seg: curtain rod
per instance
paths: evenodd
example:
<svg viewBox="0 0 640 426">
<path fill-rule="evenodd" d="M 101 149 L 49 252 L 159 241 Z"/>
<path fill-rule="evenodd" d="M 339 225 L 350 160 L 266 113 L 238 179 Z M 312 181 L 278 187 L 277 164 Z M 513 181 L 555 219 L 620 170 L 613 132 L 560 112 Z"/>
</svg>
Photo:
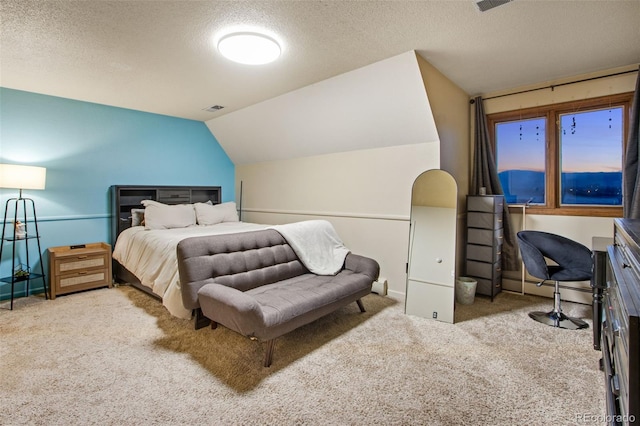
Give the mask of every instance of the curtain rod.
<svg viewBox="0 0 640 426">
<path fill-rule="evenodd" d="M 640 70 L 636 69 L 635 70 L 631 70 L 614 73 L 595 77 L 587 78 L 579 80 L 551 85 L 543 87 L 531 89 L 510 93 L 483 98 L 481 100 L 487 100 L 492 99 L 519 94 L 535 91 L 549 89 L 549 87 L 552 91 L 557 87 L 573 84 L 605 78 L 637 72 Z M 471 99 L 469 104 L 474 104 L 476 99 Z"/>
</svg>

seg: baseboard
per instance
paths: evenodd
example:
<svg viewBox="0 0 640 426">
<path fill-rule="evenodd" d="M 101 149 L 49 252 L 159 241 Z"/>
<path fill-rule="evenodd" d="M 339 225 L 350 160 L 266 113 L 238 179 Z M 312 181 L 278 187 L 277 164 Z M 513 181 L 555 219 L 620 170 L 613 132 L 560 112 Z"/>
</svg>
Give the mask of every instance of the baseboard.
<svg viewBox="0 0 640 426">
<path fill-rule="evenodd" d="M 388 290 L 387 295 L 390 298 L 400 302 L 404 303 L 405 301 L 406 296 L 404 292 L 401 292 L 392 290 Z"/>
</svg>

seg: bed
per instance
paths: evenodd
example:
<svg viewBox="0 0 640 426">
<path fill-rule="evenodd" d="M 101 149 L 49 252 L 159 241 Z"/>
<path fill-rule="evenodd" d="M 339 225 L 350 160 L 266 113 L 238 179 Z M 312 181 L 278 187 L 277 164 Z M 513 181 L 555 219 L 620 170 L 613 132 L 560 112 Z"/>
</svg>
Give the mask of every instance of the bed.
<svg viewBox="0 0 640 426">
<path fill-rule="evenodd" d="M 176 252 L 177 243 L 188 237 L 225 234 L 265 229 L 268 225 L 240 222 L 234 202 L 221 203 L 221 187 L 151 186 L 111 186 L 111 199 L 113 214 L 112 230 L 113 262 L 114 279 L 118 282 L 127 283 L 159 299 L 172 315 L 189 320 L 193 313 L 183 306 L 179 279 Z"/>
</svg>

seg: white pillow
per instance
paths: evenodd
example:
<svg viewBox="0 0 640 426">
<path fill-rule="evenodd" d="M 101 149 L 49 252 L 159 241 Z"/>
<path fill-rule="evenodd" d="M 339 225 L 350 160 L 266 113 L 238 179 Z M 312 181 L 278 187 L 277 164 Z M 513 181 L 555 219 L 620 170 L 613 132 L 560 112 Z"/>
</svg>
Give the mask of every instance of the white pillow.
<svg viewBox="0 0 640 426">
<path fill-rule="evenodd" d="M 195 203 L 194 206 L 198 225 L 212 225 L 224 222 L 238 222 L 239 220 L 235 202 L 226 202 L 220 204 L 212 205 L 205 203 Z"/>
<path fill-rule="evenodd" d="M 192 204 L 170 205 L 165 204 L 150 200 L 144 200 L 141 202 L 145 207 L 145 229 L 161 229 L 182 228 L 195 225 L 196 221 L 195 211 Z"/>
</svg>

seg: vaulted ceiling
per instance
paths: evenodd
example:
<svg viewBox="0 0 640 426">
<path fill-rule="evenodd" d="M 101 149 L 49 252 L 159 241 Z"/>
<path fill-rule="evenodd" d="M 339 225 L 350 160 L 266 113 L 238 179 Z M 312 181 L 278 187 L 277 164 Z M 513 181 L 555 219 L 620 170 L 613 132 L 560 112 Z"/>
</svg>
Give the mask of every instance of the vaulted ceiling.
<svg viewBox="0 0 640 426">
<path fill-rule="evenodd" d="M 205 121 L 413 49 L 471 96 L 640 62 L 640 1 L 517 0 L 481 13 L 473 0 L 441 1 L 58 1 L 1 0 L 0 86 L 191 119 Z M 284 47 L 280 60 L 265 66 L 238 65 L 222 58 L 215 48 L 216 38 L 230 27 L 246 29 L 264 29 L 274 34 Z M 206 112 L 204 108 L 217 104 L 226 107 L 218 112 Z"/>
</svg>

